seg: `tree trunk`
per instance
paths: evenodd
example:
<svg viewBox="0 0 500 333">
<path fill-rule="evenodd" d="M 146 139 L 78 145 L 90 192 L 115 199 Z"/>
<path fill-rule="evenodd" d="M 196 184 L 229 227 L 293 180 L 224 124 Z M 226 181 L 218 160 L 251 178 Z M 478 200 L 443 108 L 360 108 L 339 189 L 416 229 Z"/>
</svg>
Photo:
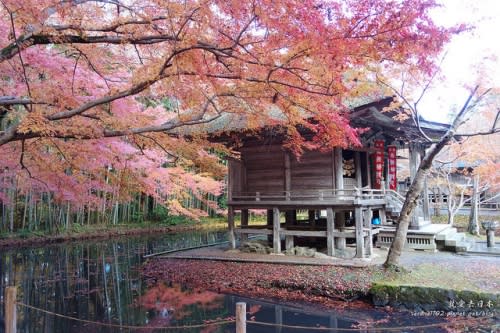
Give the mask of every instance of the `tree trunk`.
<svg viewBox="0 0 500 333">
<path fill-rule="evenodd" d="M 410 186 L 398 220 L 398 224 L 395 236 L 390 248 L 387 259 L 383 266 L 387 267 L 397 265 L 399 262 L 399 258 L 406 242 L 406 237 L 412 214 L 417 205 L 417 201 L 423 189 L 424 184 L 424 180 L 429 171 L 434 157 L 442 148 L 434 154 L 430 159 L 430 152 L 423 160 L 411 185 Z"/>
<path fill-rule="evenodd" d="M 478 189 L 479 185 L 479 176 L 475 175 L 473 181 L 473 191 L 471 205 L 470 214 L 469 219 L 468 232 L 474 235 L 479 235 L 478 211 L 479 193 Z"/>
<path fill-rule="evenodd" d="M 470 104 L 473 97 L 478 89 L 478 85 L 473 90 L 462 108 L 453 121 L 445 135 L 442 136 L 437 143 L 433 144 L 425 155 L 418 168 L 414 179 L 409 188 L 399 217 L 395 236 L 383 267 L 389 267 L 398 265 L 400 256 L 405 244 L 408 228 L 412 214 L 417 204 L 417 200 L 423 189 L 425 178 L 428 174 L 435 156 L 451 141 L 455 134 L 458 127 L 464 123 L 467 114 L 478 102 Z"/>
</svg>

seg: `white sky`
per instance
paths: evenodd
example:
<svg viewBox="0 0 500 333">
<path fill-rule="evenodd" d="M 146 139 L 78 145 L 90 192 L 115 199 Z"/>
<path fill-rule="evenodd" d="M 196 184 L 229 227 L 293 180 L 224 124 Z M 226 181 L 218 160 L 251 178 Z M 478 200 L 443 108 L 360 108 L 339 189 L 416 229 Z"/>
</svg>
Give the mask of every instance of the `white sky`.
<svg viewBox="0 0 500 333">
<path fill-rule="evenodd" d="M 495 86 L 500 88 L 500 63 L 496 57 L 500 57 L 500 0 L 439 0 L 445 6 L 435 11 L 434 18 L 437 23 L 448 26 L 458 23 L 467 23 L 475 26 L 474 31 L 456 35 L 446 47 L 447 54 L 441 68 L 446 78 L 435 83 L 431 93 L 427 94 L 419 107 L 422 114 L 426 119 L 435 121 L 446 122 L 449 111 L 456 107 L 462 106 L 468 94 L 464 87 L 475 85 L 479 80 L 489 87 Z"/>
</svg>

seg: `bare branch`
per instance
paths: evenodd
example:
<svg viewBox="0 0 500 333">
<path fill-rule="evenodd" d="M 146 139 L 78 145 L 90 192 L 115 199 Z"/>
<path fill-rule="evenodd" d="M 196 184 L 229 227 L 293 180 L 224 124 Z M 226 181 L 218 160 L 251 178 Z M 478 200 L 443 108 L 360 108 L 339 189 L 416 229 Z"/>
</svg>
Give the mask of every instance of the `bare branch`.
<svg viewBox="0 0 500 333">
<path fill-rule="evenodd" d="M 127 36 L 113 36 L 109 35 L 99 36 L 87 36 L 67 34 L 62 34 L 31 33 L 18 37 L 14 42 L 3 48 L 0 52 L 0 62 L 10 59 L 23 50 L 35 45 L 62 44 L 120 44 L 135 44 L 139 45 L 158 44 L 158 43 L 176 41 L 176 37 L 174 36 L 162 34 L 135 37 Z"/>
<path fill-rule="evenodd" d="M 496 116 L 491 128 L 489 130 L 483 131 L 479 131 L 467 133 L 461 133 L 457 134 L 457 136 L 468 137 L 472 136 L 489 135 L 493 134 L 498 133 L 500 132 L 500 127 L 498 127 L 500 120 L 500 109 L 498 109 L 497 112 Z"/>
<path fill-rule="evenodd" d="M 0 106 L 25 105 L 34 104 L 37 104 L 28 98 L 19 98 L 12 96 L 0 96 Z"/>
<path fill-rule="evenodd" d="M 12 35 L 15 41 L 16 45 L 17 48 L 20 49 L 20 45 L 18 41 L 15 25 L 14 20 L 14 15 L 12 11 L 3 2 L 1 3 L 5 6 L 4 7 L 8 13 L 10 18 L 11 27 L 12 31 Z M 26 67 L 21 53 L 18 53 L 19 58 L 21 65 L 23 75 L 28 94 L 28 95 L 31 99 L 32 93 L 31 95 L 31 90 L 28 78 L 26 71 Z M 32 111 L 32 105 L 29 105 L 29 110 Z"/>
<path fill-rule="evenodd" d="M 129 25 L 149 25 L 153 22 L 160 21 L 168 18 L 165 16 L 157 16 L 147 20 L 133 19 L 120 21 L 111 25 L 98 27 L 94 26 L 85 26 L 85 27 L 78 25 L 49 25 L 48 28 L 53 29 L 60 32 L 67 30 L 72 30 L 82 32 L 82 31 L 99 32 L 117 32 L 118 28 L 123 27 Z"/>
</svg>

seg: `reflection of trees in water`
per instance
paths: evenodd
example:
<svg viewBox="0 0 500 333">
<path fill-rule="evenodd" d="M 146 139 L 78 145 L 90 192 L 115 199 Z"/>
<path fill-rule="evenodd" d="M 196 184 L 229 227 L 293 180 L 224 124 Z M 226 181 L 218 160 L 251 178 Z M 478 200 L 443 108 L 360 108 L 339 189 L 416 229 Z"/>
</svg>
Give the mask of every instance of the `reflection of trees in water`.
<svg viewBox="0 0 500 333">
<path fill-rule="evenodd" d="M 179 285 L 173 285 L 169 286 L 165 284 L 160 284 L 149 288 L 139 299 L 139 305 L 148 310 L 154 312 L 156 316 L 167 318 L 178 321 L 187 318 L 192 318 L 195 312 L 202 310 L 205 312 L 222 309 L 224 308 L 224 296 L 210 291 L 196 290 L 183 288 Z"/>
<path fill-rule="evenodd" d="M 181 248 L 197 245 L 204 241 L 219 241 L 221 236 L 198 232 L 169 235 L 148 240 L 134 239 L 94 243 L 80 243 L 73 245 L 63 245 L 4 252 L 0 255 L 0 291 L 2 295 L 7 285 L 18 285 L 18 301 L 56 313 L 88 320 L 118 323 L 125 325 L 145 325 L 149 320 L 145 311 L 132 305 L 135 299 L 142 294 L 143 286 L 140 277 L 140 266 L 143 255 L 163 249 Z M 79 332 L 78 325 L 85 332 L 111 332 L 115 330 L 102 327 L 90 329 L 88 325 L 20 307 L 18 311 L 19 322 L 18 327 L 21 332 Z"/>
</svg>

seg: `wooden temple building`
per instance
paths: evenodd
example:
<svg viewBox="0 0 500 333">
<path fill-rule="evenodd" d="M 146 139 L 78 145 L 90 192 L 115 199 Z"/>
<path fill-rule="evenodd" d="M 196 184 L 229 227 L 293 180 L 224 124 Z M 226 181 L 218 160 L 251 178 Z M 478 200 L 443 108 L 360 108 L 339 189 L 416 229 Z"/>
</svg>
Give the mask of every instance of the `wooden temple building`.
<svg viewBox="0 0 500 333">
<path fill-rule="evenodd" d="M 273 252 L 277 254 L 294 247 L 298 240 L 308 239 L 327 249 L 329 257 L 345 249 L 348 243 L 355 241 L 355 256 L 359 258 L 371 256 L 375 238 L 378 245 L 390 245 L 394 236 L 394 223 L 404 200 L 404 193 L 398 192 L 398 165 L 403 159 L 408 161 L 410 182 L 415 174 L 426 146 L 419 131 L 411 119 L 403 122 L 393 119 L 394 113 L 381 111 L 393 98 L 386 98 L 351 109 L 351 125 L 370 129 L 362 135 L 363 147 L 347 149 L 337 148 L 327 152 L 307 151 L 298 159 L 283 147 L 283 136 L 266 129 L 258 136 L 240 138 L 239 159 L 231 158 L 228 164 L 228 223 L 231 246 L 235 248 L 237 240 L 246 240 L 249 235 L 266 235 L 272 242 Z M 427 200 L 423 200 L 412 221 L 407 240 L 407 247 L 432 250 L 436 249 L 435 230 L 426 231 L 430 226 Z M 446 125 L 421 120 L 420 125 L 428 135 L 439 136 L 447 130 Z M 267 210 L 267 225 L 252 225 L 249 221 L 250 210 Z"/>
</svg>

